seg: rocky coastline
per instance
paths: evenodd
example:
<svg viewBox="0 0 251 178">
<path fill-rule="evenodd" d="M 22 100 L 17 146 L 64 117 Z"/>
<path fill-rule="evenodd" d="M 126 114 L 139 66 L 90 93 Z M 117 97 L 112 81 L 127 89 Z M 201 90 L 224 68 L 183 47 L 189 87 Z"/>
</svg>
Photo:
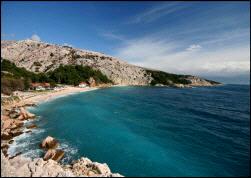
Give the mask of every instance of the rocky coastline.
<svg viewBox="0 0 251 178">
<path fill-rule="evenodd" d="M 27 126 L 23 122 L 36 119 L 36 116 L 26 110 L 26 106 L 36 106 L 37 103 L 31 101 L 38 101 L 34 99 L 39 96 L 32 96 L 33 100 L 31 99 L 22 99 L 22 97 L 16 97 L 13 99 L 6 102 L 1 101 L 2 106 L 1 109 L 1 177 L 42 177 L 46 176 L 55 177 L 116 177 L 122 177 L 122 175 L 112 173 L 110 169 L 107 164 L 103 164 L 95 162 L 93 162 L 89 159 L 83 157 L 75 161 L 68 165 L 63 165 L 58 162 L 63 158 L 64 154 L 64 150 L 56 149 L 60 143 L 54 138 L 50 136 L 41 141 L 40 148 L 44 150 L 44 157 L 40 158 L 32 159 L 23 157 L 21 152 L 16 153 L 16 155 L 8 155 L 8 149 L 10 145 L 14 142 L 13 138 L 22 134 L 25 132 L 32 132 L 32 128 L 33 129 L 37 127 L 34 123 Z M 41 98 L 46 98 L 47 94 Z M 39 101 L 43 100 L 39 98 Z"/>
</svg>

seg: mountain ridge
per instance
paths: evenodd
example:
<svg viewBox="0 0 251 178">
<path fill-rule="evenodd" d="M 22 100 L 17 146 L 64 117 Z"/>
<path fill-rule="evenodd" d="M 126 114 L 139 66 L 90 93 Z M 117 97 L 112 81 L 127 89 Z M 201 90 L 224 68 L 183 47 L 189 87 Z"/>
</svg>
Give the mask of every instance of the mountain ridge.
<svg viewBox="0 0 251 178">
<path fill-rule="evenodd" d="M 141 67 L 130 64 L 118 58 L 98 52 L 75 48 L 69 46 L 63 45 L 53 44 L 27 39 L 29 40 L 11 41 L 5 40 L 1 40 L 1 57 L 10 61 L 14 63 L 19 67 L 23 67 L 30 71 L 38 73 L 41 72 L 46 72 L 54 70 L 60 66 L 60 64 L 65 65 L 78 65 L 89 66 L 100 71 L 116 84 L 121 85 L 149 85 L 153 84 L 170 85 L 176 84 L 177 81 L 189 81 L 182 83 L 177 83 L 178 84 L 182 84 L 194 86 L 211 86 L 220 83 L 211 81 L 194 76 L 190 75 L 184 75 L 170 74 L 158 70 Z M 172 80 L 176 76 L 183 80 Z M 158 75 L 153 75 L 156 71 Z M 154 78 L 154 76 L 157 76 L 158 79 Z M 164 77 L 171 77 L 172 78 L 166 78 Z"/>
</svg>

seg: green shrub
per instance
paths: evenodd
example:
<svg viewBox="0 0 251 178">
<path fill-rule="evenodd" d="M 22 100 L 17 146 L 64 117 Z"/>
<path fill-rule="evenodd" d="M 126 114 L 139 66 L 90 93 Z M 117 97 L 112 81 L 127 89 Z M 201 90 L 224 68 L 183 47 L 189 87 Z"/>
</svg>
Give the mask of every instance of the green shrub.
<svg viewBox="0 0 251 178">
<path fill-rule="evenodd" d="M 16 78 L 16 82 L 20 80 L 22 81 L 23 85 L 22 90 L 24 89 L 28 89 L 31 82 L 48 82 L 53 85 L 57 83 L 63 84 L 76 85 L 83 81 L 87 82 L 90 77 L 94 78 L 97 84 L 104 83 L 112 83 L 112 81 L 108 79 L 106 75 L 102 74 L 100 70 L 95 70 L 88 66 L 74 65 L 64 65 L 66 66 L 61 65 L 56 69 L 47 73 L 36 73 L 28 71 L 24 68 L 20 68 L 18 67 L 13 63 L 9 61 L 2 59 L 1 66 L 2 66 L 1 70 L 6 72 L 1 72 L 1 79 L 5 77 L 4 83 L 2 84 L 6 84 L 7 88 L 9 88 L 7 92 L 5 87 L 4 89 L 7 93 L 11 91 L 12 91 L 11 87 L 14 88 L 9 84 Z M 37 66 L 36 67 L 36 72 L 40 71 L 38 66 Z M 18 86 L 22 85 L 19 82 Z M 36 65 L 39 65 L 38 64 L 34 62 Z M 6 81 L 7 79 L 8 77 L 8 82 Z"/>
<path fill-rule="evenodd" d="M 180 75 L 168 73 L 161 71 L 157 71 L 147 70 L 148 73 L 151 74 L 151 75 L 153 79 L 151 82 L 151 85 L 161 84 L 168 85 L 172 85 L 173 83 L 178 84 L 190 84 L 190 82 L 184 78 L 188 77 L 186 76 L 188 75 Z"/>
<path fill-rule="evenodd" d="M 24 80 L 20 79 L 17 79 L 8 77 L 5 77 L 1 78 L 1 93 L 3 93 L 9 95 L 14 91 L 18 90 L 21 91 L 25 90 L 25 87 Z"/>
<path fill-rule="evenodd" d="M 64 66 L 60 65 L 57 69 L 48 73 L 50 79 L 54 80 L 57 83 L 68 84 L 72 85 L 76 85 L 83 81 L 87 82 L 90 77 L 93 77 L 96 81 L 98 83 L 111 83 L 112 81 L 110 80 L 103 74 L 98 70 L 94 70 L 90 67 L 89 66 L 73 65 L 68 65 Z"/>
</svg>

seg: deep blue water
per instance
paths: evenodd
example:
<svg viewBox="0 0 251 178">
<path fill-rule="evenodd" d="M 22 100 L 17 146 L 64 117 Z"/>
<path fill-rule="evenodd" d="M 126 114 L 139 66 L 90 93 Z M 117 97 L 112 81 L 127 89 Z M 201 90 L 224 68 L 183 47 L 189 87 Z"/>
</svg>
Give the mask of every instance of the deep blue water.
<svg viewBox="0 0 251 178">
<path fill-rule="evenodd" d="M 65 163 L 83 156 L 87 157 L 94 161 L 107 163 L 113 172 L 118 172 L 126 176 L 248 176 L 250 172 L 250 89 L 250 85 L 226 85 L 223 86 L 180 89 L 157 87 L 117 87 L 97 90 L 56 99 L 50 102 L 44 103 L 30 110 L 41 117 L 35 122 L 39 127 L 36 132 L 22 136 L 16 140 L 17 150 L 24 152 L 31 149 L 35 149 L 25 154 L 35 157 L 42 153 L 38 148 L 38 143 L 49 134 L 60 141 L 62 148 L 66 150 Z"/>
</svg>

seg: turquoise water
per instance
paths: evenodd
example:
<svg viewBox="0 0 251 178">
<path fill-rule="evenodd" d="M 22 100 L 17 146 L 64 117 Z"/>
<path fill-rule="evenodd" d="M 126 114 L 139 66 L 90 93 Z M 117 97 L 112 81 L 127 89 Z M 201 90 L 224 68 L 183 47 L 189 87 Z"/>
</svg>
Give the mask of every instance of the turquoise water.
<svg viewBox="0 0 251 178">
<path fill-rule="evenodd" d="M 34 114 L 41 116 L 35 123 L 40 127 L 34 133 L 25 135 L 16 140 L 16 148 L 29 156 L 37 157 L 42 154 L 38 147 L 38 143 L 49 134 L 59 140 L 63 149 L 67 152 L 63 162 L 67 163 L 82 156 L 87 157 L 94 161 L 107 163 L 113 172 L 118 172 L 126 176 L 246 176 L 250 174 L 250 103 L 249 86 L 239 85 L 226 85 L 224 86 L 180 89 L 157 87 L 117 87 L 97 90 L 60 98 L 47 103 L 43 103 L 39 107 L 30 109 Z"/>
</svg>

